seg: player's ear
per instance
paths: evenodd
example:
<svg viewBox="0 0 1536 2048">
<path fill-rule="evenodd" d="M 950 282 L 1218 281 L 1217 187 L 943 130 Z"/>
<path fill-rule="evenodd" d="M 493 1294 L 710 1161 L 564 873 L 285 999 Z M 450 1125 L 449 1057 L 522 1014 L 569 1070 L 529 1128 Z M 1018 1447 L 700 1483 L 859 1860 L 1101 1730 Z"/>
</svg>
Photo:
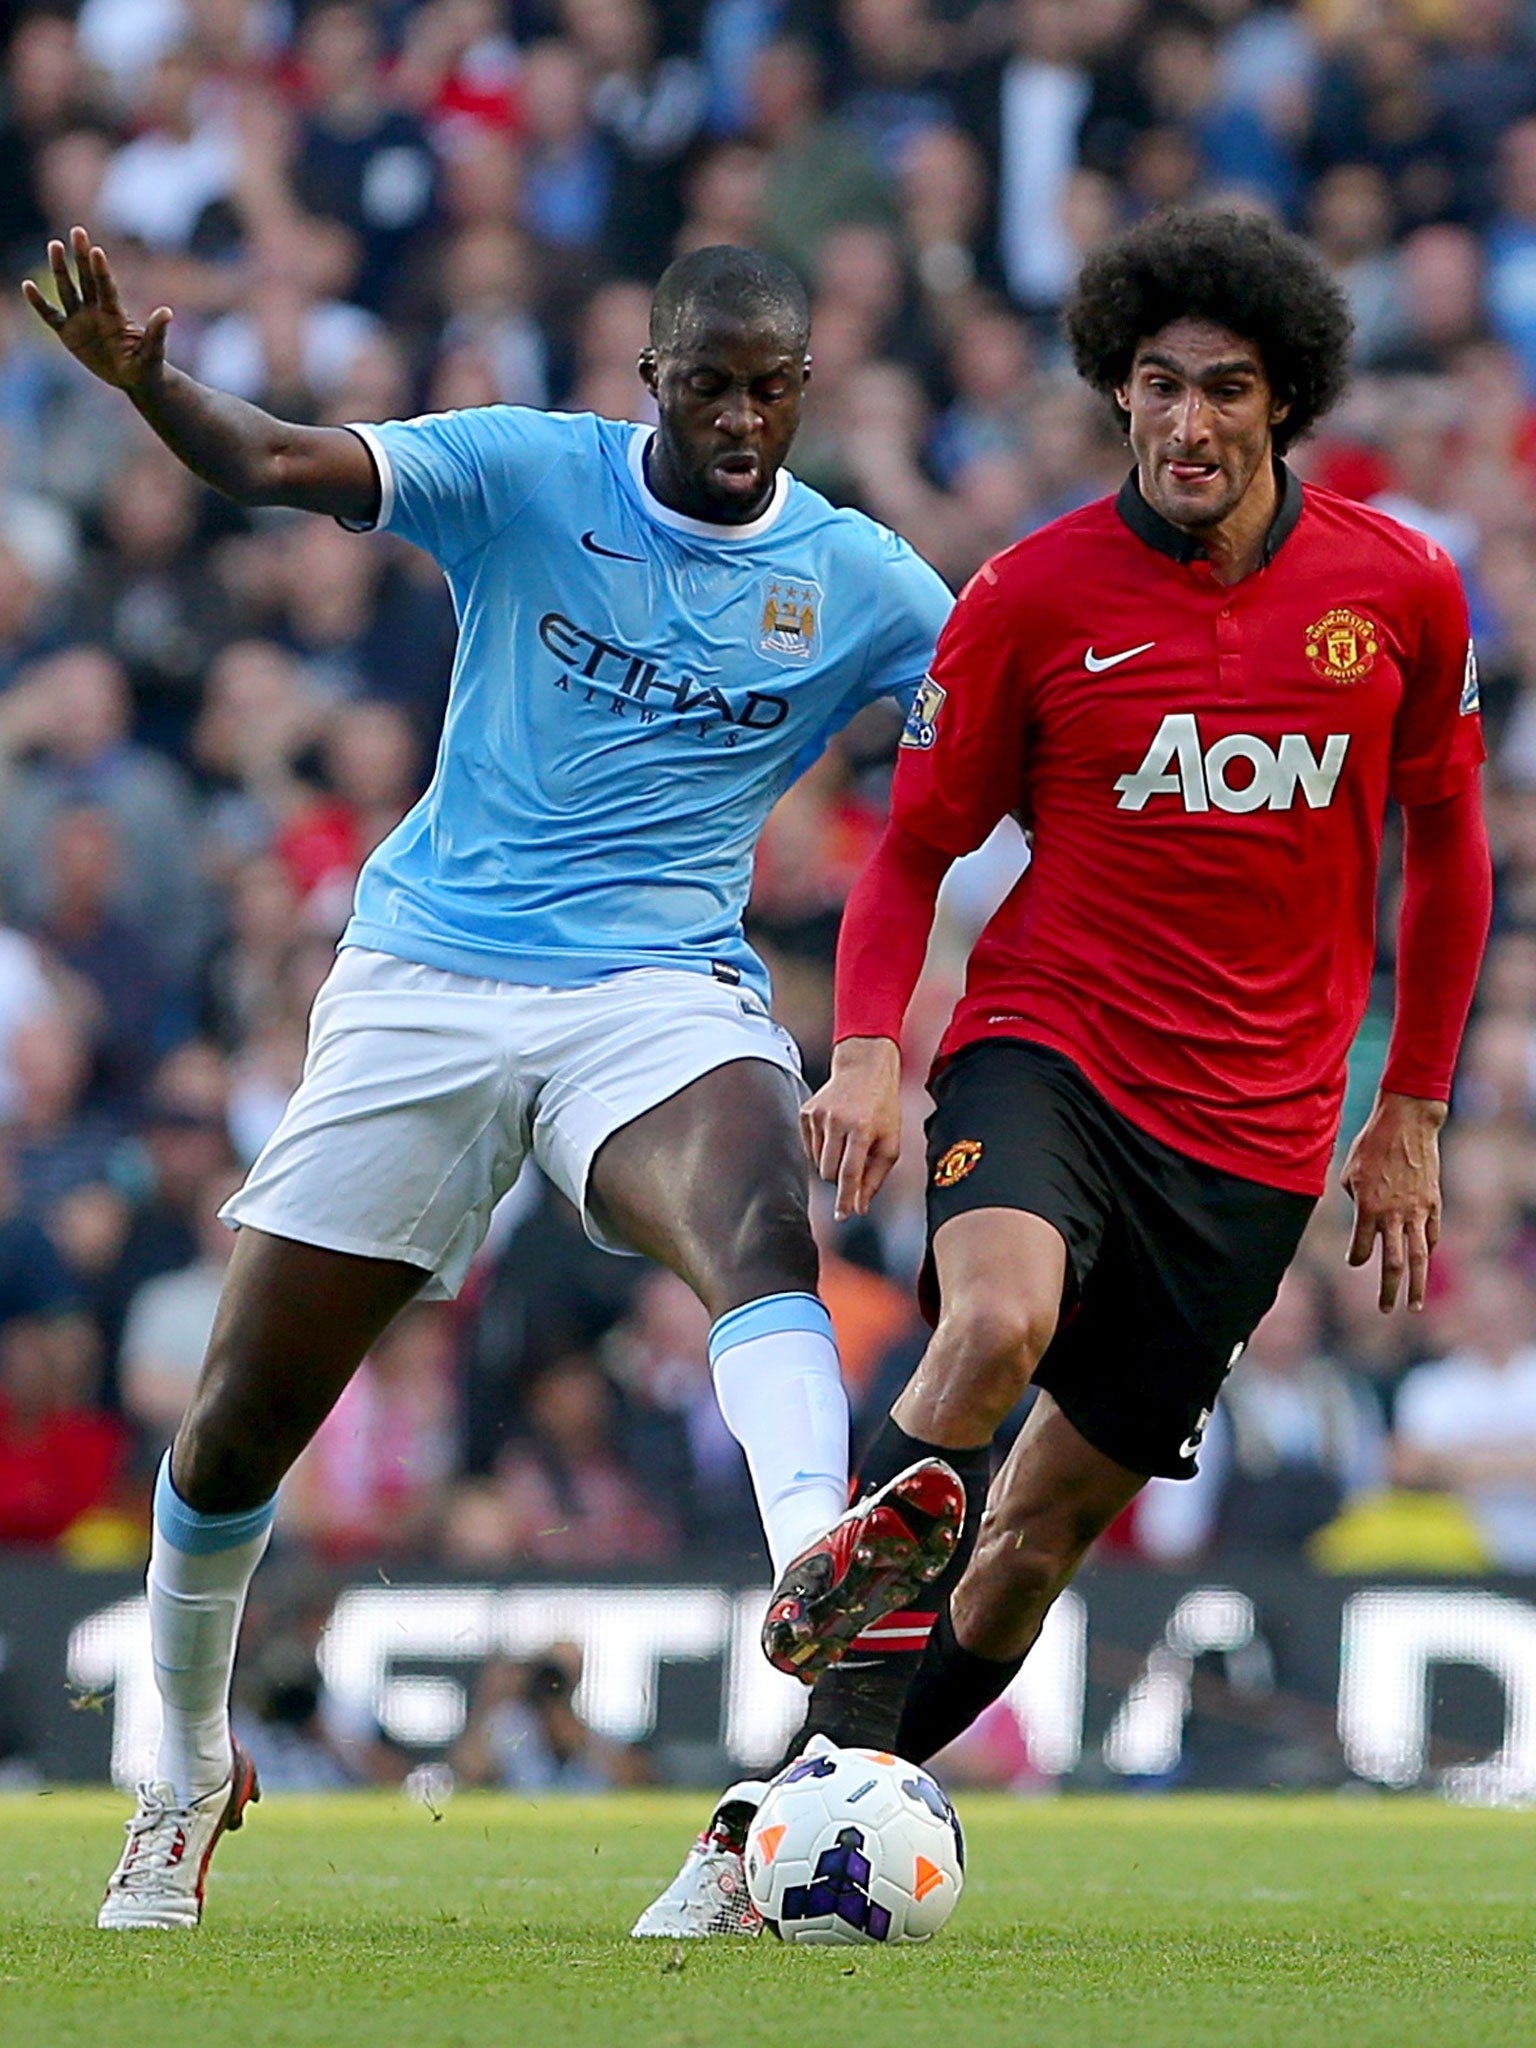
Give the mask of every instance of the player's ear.
<svg viewBox="0 0 1536 2048">
<path fill-rule="evenodd" d="M 807 353 L 803 360 L 802 383 L 802 388 L 810 382 L 812 371 L 812 357 Z"/>
<path fill-rule="evenodd" d="M 658 394 L 658 363 L 655 349 L 648 346 L 640 354 L 637 361 L 637 370 L 640 380 L 648 392 L 655 398 Z"/>
</svg>

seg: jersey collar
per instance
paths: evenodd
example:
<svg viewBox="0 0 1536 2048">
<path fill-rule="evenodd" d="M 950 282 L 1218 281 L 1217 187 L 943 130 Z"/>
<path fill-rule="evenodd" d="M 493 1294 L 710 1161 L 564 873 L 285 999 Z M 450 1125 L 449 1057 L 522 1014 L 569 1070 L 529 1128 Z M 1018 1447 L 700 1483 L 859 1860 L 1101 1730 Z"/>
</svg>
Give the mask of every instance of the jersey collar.
<svg viewBox="0 0 1536 2048">
<path fill-rule="evenodd" d="M 766 508 L 753 520 L 742 525 L 703 521 L 678 513 L 662 503 L 651 490 L 645 475 L 644 453 L 655 431 L 651 427 L 640 425 L 632 433 L 627 449 L 629 471 L 644 511 L 657 523 L 673 531 L 726 544 L 751 541 L 760 537 L 776 524 L 787 502 L 791 480 L 790 472 L 782 467 L 776 476 L 772 494 Z"/>
<path fill-rule="evenodd" d="M 1139 540 L 1183 565 L 1206 558 L 1203 545 L 1197 538 L 1163 518 L 1141 495 L 1134 467 L 1119 490 L 1116 503 L 1120 517 Z M 1275 466 L 1279 497 L 1276 511 L 1265 538 L 1260 566 L 1267 568 L 1297 525 L 1303 509 L 1303 491 L 1299 480 L 1283 461 L 1276 459 Z"/>
</svg>

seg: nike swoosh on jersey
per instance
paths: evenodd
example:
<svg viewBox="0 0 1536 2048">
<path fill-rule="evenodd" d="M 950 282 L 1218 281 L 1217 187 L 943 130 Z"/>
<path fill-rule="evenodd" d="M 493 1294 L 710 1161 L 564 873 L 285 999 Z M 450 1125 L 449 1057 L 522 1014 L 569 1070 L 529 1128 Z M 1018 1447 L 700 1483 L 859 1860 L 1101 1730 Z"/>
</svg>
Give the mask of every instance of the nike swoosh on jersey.
<svg viewBox="0 0 1536 2048">
<path fill-rule="evenodd" d="M 1084 655 L 1084 664 L 1088 671 L 1095 674 L 1108 670 L 1137 655 L 1150 651 L 1157 643 L 1149 642 L 1132 648 L 1106 656 L 1098 656 L 1091 645 Z"/>
<path fill-rule="evenodd" d="M 607 548 L 597 541 L 593 530 L 588 530 L 581 535 L 581 546 L 586 550 L 604 558 L 637 563 L 642 563 L 644 558 Z"/>
</svg>

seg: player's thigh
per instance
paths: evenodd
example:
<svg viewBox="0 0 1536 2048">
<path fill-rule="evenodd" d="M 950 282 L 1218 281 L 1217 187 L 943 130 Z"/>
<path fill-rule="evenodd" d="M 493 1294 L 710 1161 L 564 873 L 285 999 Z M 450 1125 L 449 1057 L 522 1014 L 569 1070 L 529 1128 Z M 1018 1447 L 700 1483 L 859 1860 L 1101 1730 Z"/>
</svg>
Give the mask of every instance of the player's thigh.
<svg viewBox="0 0 1536 2048">
<path fill-rule="evenodd" d="M 654 1255 L 689 1280 L 717 1313 L 766 1289 L 815 1286 L 815 1258 L 806 1212 L 808 1173 L 800 1146 L 796 1113 L 804 1092 L 796 1047 L 754 994 L 684 971 L 649 971 L 613 978 L 570 1010 L 570 1027 L 539 1095 L 533 1125 L 533 1150 L 542 1167 L 582 1210 L 589 1235 L 602 1245 Z"/>
<path fill-rule="evenodd" d="M 817 1280 L 817 1257 L 808 1219 L 808 1170 L 797 1126 L 802 1090 L 790 1072 L 760 1059 L 747 1057 L 715 1067 L 614 1133 L 596 1154 L 589 1184 L 589 1202 L 596 1214 L 635 1249 L 672 1267 L 700 1291 L 718 1314 L 736 1303 L 724 1298 L 744 1287 L 793 1285 L 811 1291 Z"/>
<path fill-rule="evenodd" d="M 929 1353 L 960 1369 L 985 1366 L 997 1358 L 1019 1359 L 1031 1369 L 1048 1345 L 1056 1328 L 1071 1271 L 1067 1243 L 1059 1223 L 1020 1207 L 970 1209 L 951 1216 L 933 1236 L 930 1255 L 940 1311 Z"/>
<path fill-rule="evenodd" d="M 1085 1084 L 1068 1062 L 1046 1049 L 1018 1041 L 996 1040 L 967 1047 L 939 1073 L 933 1085 L 935 1108 L 926 1125 L 928 1254 L 919 1283 L 923 1307 L 941 1332 L 983 1322 L 991 1308 L 1014 1324 L 1026 1318 L 1028 1344 L 1035 1357 L 1048 1339 L 1062 1301 L 1074 1297 L 1092 1269 L 1110 1212 L 1110 1192 L 1082 1097 Z"/>
<path fill-rule="evenodd" d="M 428 1275 L 418 1266 L 340 1253 L 246 1228 L 239 1232 L 226 1273 L 203 1372 L 177 1437 L 172 1470 L 183 1499 L 203 1513 L 235 1512 L 268 1497 L 322 1422 L 365 1355 L 401 1308 L 417 1295 Z"/>
</svg>

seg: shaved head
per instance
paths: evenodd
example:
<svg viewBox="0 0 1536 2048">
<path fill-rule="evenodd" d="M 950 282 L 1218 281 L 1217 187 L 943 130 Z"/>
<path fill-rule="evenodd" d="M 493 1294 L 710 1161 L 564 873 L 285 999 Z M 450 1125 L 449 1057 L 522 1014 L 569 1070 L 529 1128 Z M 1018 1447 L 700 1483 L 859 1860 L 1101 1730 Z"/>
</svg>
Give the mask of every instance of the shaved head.
<svg viewBox="0 0 1536 2048">
<path fill-rule="evenodd" d="M 804 354 L 809 342 L 810 316 L 807 293 L 797 274 L 785 263 L 761 252 L 730 245 L 714 245 L 687 253 L 669 266 L 656 287 L 650 314 L 650 345 L 657 354 L 675 354 L 689 345 L 703 327 L 721 319 L 770 329 L 788 353 Z"/>
</svg>

